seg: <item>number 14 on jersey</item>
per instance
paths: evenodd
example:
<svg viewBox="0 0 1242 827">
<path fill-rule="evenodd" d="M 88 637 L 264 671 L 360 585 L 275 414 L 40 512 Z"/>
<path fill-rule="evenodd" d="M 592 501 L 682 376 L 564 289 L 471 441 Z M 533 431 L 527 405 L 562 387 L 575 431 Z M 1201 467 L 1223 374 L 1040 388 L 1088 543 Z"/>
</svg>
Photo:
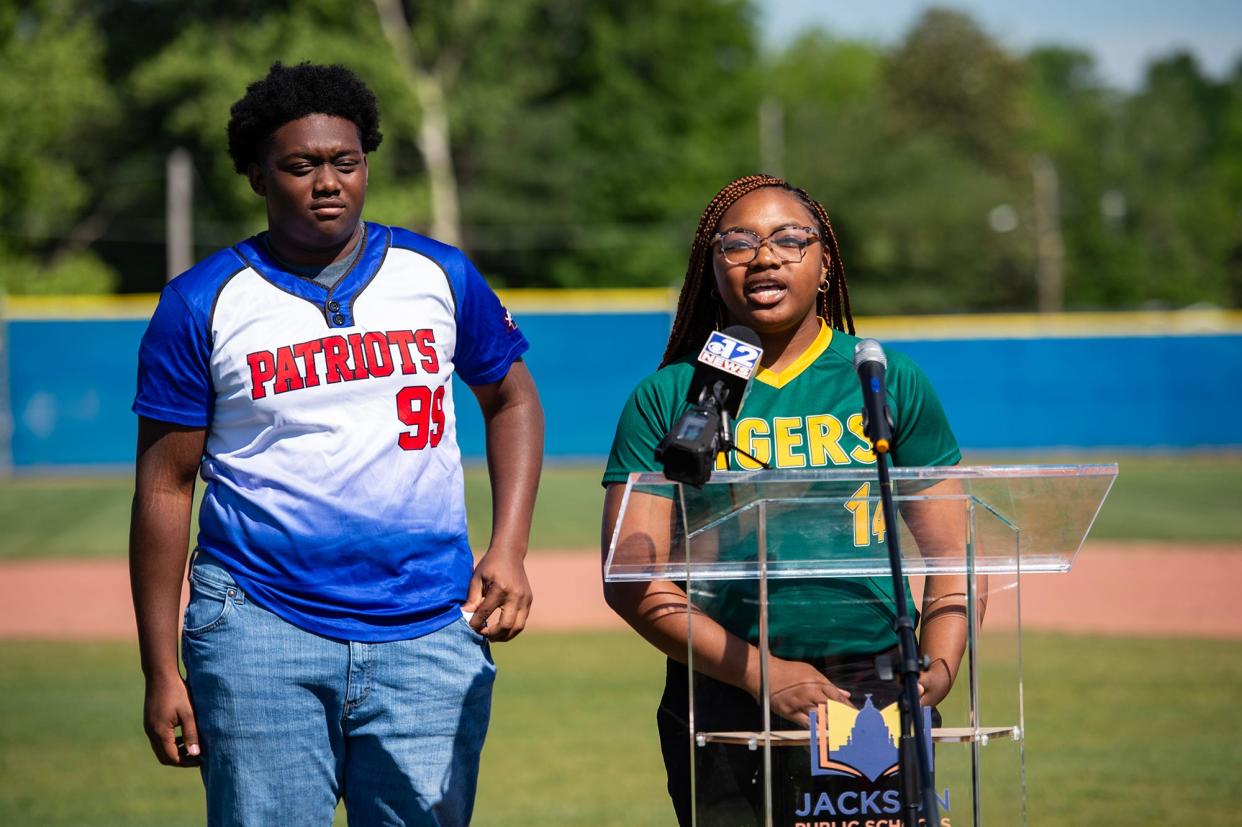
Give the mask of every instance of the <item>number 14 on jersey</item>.
<svg viewBox="0 0 1242 827">
<path fill-rule="evenodd" d="M 872 535 L 877 543 L 885 542 L 886 526 L 881 502 L 870 500 L 871 482 L 866 482 L 861 485 L 844 504 L 844 508 L 852 514 L 853 540 L 855 547 L 865 547 L 871 545 Z"/>
</svg>

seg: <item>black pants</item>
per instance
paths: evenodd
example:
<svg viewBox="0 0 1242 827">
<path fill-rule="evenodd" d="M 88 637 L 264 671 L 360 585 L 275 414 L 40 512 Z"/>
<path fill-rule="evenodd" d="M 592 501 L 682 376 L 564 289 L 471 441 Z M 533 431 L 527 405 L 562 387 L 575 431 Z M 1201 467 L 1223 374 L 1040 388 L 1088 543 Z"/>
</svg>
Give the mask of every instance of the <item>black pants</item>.
<svg viewBox="0 0 1242 827">
<path fill-rule="evenodd" d="M 700 825 L 737 825 L 741 827 L 764 824 L 763 751 L 740 745 L 712 743 L 694 747 L 697 807 Z M 665 690 L 656 716 L 670 795 L 680 825 L 689 825 L 696 802 L 691 800 L 691 749 L 688 719 L 688 670 L 682 663 L 667 661 Z M 698 673 L 694 674 L 696 731 L 759 731 L 763 728 L 761 708 L 747 692 Z M 777 823 L 791 823 L 809 795 L 817 796 L 826 788 L 848 789 L 859 784 L 853 779 L 817 779 L 814 790 L 808 787 L 810 754 L 807 747 L 772 747 L 773 814 Z M 898 680 L 882 681 L 876 672 L 873 654 L 815 664 L 834 683 L 849 690 L 861 704 L 863 692 L 871 694 L 873 704 L 880 709 L 896 701 L 900 691 Z M 888 787 L 897 790 L 895 777 L 868 784 L 867 790 Z M 800 729 L 796 725 L 773 716 L 772 729 Z"/>
</svg>

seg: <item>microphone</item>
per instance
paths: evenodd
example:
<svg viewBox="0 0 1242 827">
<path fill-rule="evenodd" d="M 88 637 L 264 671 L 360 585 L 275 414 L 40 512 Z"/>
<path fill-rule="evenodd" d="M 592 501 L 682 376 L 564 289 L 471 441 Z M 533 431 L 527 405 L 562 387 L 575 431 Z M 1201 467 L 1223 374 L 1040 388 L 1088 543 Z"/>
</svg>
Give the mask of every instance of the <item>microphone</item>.
<svg viewBox="0 0 1242 827">
<path fill-rule="evenodd" d="M 701 487 L 710 477 L 717 453 L 723 448 L 732 448 L 730 420 L 738 415 L 762 354 L 759 337 L 749 328 L 737 324 L 723 331 L 712 331 L 699 355 L 687 394 L 692 407 L 680 417 L 656 448 L 655 457 L 663 466 L 665 475 L 671 480 Z"/>
<path fill-rule="evenodd" d="M 715 396 L 722 412 L 727 411 L 730 417 L 736 418 L 763 353 L 758 335 L 751 329 L 742 325 L 734 325 L 722 331 L 712 331 L 699 355 L 686 398 L 692 405 L 704 405 L 709 396 Z"/>
<path fill-rule="evenodd" d="M 863 423 L 864 433 L 871 442 L 876 453 L 888 453 L 893 436 L 891 413 L 888 408 L 885 381 L 887 359 L 879 342 L 874 339 L 862 339 L 855 347 L 854 364 L 862 386 L 863 404 Z"/>
</svg>

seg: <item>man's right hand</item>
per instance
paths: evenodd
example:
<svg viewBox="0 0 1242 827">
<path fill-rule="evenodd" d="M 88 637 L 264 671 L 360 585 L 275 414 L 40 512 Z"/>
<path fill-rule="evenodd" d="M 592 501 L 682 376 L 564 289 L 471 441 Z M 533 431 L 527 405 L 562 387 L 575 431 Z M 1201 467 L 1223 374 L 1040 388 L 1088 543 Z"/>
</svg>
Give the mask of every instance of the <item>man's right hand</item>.
<svg viewBox="0 0 1242 827">
<path fill-rule="evenodd" d="M 179 674 L 165 678 L 157 678 L 147 682 L 144 706 L 144 728 L 152 749 L 161 764 L 187 768 L 200 766 L 201 749 L 193 709 L 185 682 Z M 179 728 L 182 735 L 176 734 Z"/>
</svg>

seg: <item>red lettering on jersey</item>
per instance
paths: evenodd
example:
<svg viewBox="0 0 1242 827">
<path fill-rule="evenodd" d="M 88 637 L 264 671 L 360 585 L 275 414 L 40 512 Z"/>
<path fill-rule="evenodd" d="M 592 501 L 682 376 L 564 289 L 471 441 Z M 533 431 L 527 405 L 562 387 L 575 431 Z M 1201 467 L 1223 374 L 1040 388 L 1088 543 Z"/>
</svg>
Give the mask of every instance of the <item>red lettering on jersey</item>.
<svg viewBox="0 0 1242 827">
<path fill-rule="evenodd" d="M 359 333 L 352 333 L 347 337 L 353 358 L 353 379 L 360 379 L 367 378 L 368 374 L 362 343 L 362 335 Z"/>
<path fill-rule="evenodd" d="M 442 385 L 435 390 L 432 399 L 432 407 L 431 414 L 432 426 L 430 444 L 433 449 L 438 446 L 443 436 L 445 427 L 445 419 L 443 407 L 443 402 L 446 388 Z"/>
<path fill-rule="evenodd" d="M 257 351 L 246 357 L 251 371 L 252 399 L 264 398 L 269 392 L 282 393 L 317 386 L 373 377 L 387 377 L 394 373 L 400 358 L 401 374 L 416 374 L 421 369 L 435 373 L 440 369 L 434 334 L 430 328 L 417 331 L 405 330 L 383 332 L 351 333 L 346 337 L 338 335 L 281 347 L 274 351 Z M 441 394 L 434 413 L 430 395 L 421 420 L 424 425 L 422 443 L 438 444 L 444 420 Z M 402 405 L 411 410 L 418 400 L 411 399 Z M 322 371 L 317 358 L 322 352 Z"/>
<path fill-rule="evenodd" d="M 396 396 L 397 416 L 402 423 L 411 426 L 412 430 L 398 434 L 398 445 L 404 450 L 421 450 L 429 446 L 435 449 L 440 443 L 445 433 L 445 419 L 443 407 L 445 388 L 442 384 L 433 391 L 426 386 L 414 386 L 403 388 Z"/>
<path fill-rule="evenodd" d="M 291 346 L 282 346 L 276 350 L 276 376 L 273 388 L 275 393 L 279 394 L 292 390 L 297 390 L 303 388 L 303 381 L 300 373 Z"/>
<path fill-rule="evenodd" d="M 379 332 L 368 332 L 363 336 L 364 353 L 366 357 L 368 371 L 372 377 L 381 377 L 390 375 L 393 371 L 394 366 L 386 335 Z"/>
<path fill-rule="evenodd" d="M 247 361 L 251 371 L 252 393 L 252 399 L 260 399 L 266 397 L 266 390 L 263 384 L 275 377 L 275 363 L 271 351 L 258 351 L 247 355 Z"/>
<path fill-rule="evenodd" d="M 417 369 L 410 350 L 410 346 L 414 341 L 414 332 L 407 330 L 399 330 L 395 331 L 388 331 L 387 336 L 389 342 L 397 347 L 401 362 L 401 373 L 407 375 L 416 373 Z"/>
<path fill-rule="evenodd" d="M 397 415 L 402 423 L 412 427 L 411 431 L 399 433 L 397 445 L 404 450 L 422 450 L 428 444 L 431 413 L 431 390 L 425 386 L 410 386 L 399 391 L 396 397 Z"/>
<path fill-rule="evenodd" d="M 345 339 L 340 336 L 329 336 L 322 340 L 325 358 L 325 381 L 330 384 L 354 379 L 353 373 L 348 363 L 347 344 Z"/>
<path fill-rule="evenodd" d="M 417 350 L 425 357 L 421 362 L 423 369 L 430 373 L 437 373 L 439 369 L 438 354 L 433 346 L 435 342 L 434 333 L 431 329 L 420 329 L 414 333 Z"/>
<path fill-rule="evenodd" d="M 314 387 L 320 384 L 315 357 L 323 348 L 323 340 L 314 340 L 293 345 L 293 351 L 297 358 L 302 359 L 302 374 L 305 387 Z"/>
</svg>

